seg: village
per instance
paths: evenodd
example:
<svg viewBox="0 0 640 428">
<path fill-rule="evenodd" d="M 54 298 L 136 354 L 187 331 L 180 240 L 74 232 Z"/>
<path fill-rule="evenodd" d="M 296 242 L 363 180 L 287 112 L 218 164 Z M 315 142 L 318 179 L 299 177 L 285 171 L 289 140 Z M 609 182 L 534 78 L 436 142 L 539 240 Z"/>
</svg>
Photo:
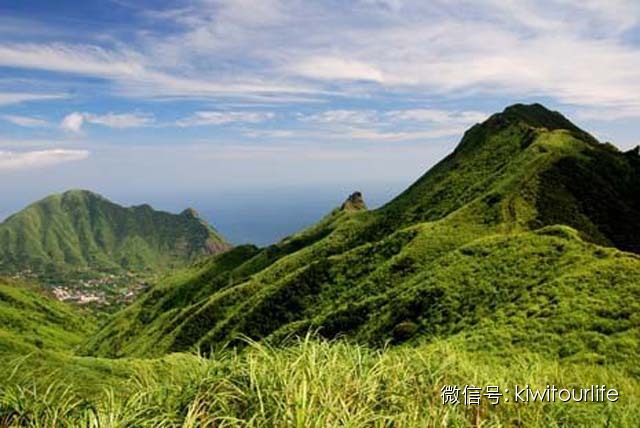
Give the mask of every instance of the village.
<svg viewBox="0 0 640 428">
<path fill-rule="evenodd" d="M 43 281 L 42 275 L 26 268 L 12 275 L 13 279 L 34 281 L 39 280 L 46 285 L 48 283 L 50 291 L 56 299 L 65 302 L 108 311 L 114 311 L 132 302 L 138 295 L 149 287 L 148 282 L 141 276 L 132 272 L 128 272 L 120 274 L 110 273 L 94 273 L 88 276 L 86 272 L 77 272 L 67 275 L 65 279 L 56 278 L 55 280 Z"/>
</svg>

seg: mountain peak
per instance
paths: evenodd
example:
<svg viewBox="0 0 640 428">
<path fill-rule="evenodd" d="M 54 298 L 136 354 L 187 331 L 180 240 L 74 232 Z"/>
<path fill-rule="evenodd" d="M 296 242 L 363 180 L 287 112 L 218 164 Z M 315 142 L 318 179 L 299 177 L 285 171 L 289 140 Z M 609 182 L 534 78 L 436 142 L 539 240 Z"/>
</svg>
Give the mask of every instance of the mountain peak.
<svg viewBox="0 0 640 428">
<path fill-rule="evenodd" d="M 199 219 L 200 217 L 199 213 L 193 208 L 189 207 L 190 208 L 187 208 L 180 213 L 180 215 L 193 218 Z"/>
<path fill-rule="evenodd" d="M 342 205 L 341 208 L 342 211 L 353 211 L 366 210 L 367 208 L 362 193 L 359 191 L 355 191 L 348 197 Z"/>
<path fill-rule="evenodd" d="M 559 112 L 550 110 L 538 103 L 530 104 L 523 104 L 519 103 L 507 107 L 499 116 L 506 118 L 511 118 L 519 120 L 537 128 L 546 128 L 550 130 L 561 129 L 577 129 L 577 127 L 567 119 Z"/>
<path fill-rule="evenodd" d="M 103 199 L 105 198 L 101 195 L 92 191 L 84 189 L 71 189 L 62 193 L 61 195 L 63 198 L 76 197 L 85 197 L 97 199 Z"/>
<path fill-rule="evenodd" d="M 538 103 L 528 104 L 517 103 L 506 108 L 501 112 L 493 114 L 485 121 L 472 127 L 467 131 L 453 153 L 465 152 L 469 150 L 474 150 L 487 143 L 490 135 L 496 135 L 502 133 L 509 128 L 519 128 L 518 133 L 523 134 L 520 142 L 522 148 L 528 146 L 527 142 L 536 135 L 535 131 L 551 131 L 562 130 L 566 131 L 576 138 L 592 146 L 600 146 L 598 140 L 591 135 L 574 124 L 559 112 L 553 111 Z"/>
<path fill-rule="evenodd" d="M 525 123 L 533 128 L 544 128 L 550 131 L 563 129 L 568 131 L 580 138 L 591 143 L 597 143 L 596 139 L 585 131 L 581 129 L 573 123 L 558 111 L 551 110 L 539 103 L 527 104 L 517 103 L 506 108 L 503 112 L 495 114 L 488 119 L 487 123 L 502 125 L 506 123 L 519 122 Z"/>
<path fill-rule="evenodd" d="M 536 113 L 549 114 L 558 113 L 549 109 L 543 105 L 539 103 L 533 103 L 529 104 L 521 103 L 516 103 L 506 107 L 502 113 Z"/>
</svg>

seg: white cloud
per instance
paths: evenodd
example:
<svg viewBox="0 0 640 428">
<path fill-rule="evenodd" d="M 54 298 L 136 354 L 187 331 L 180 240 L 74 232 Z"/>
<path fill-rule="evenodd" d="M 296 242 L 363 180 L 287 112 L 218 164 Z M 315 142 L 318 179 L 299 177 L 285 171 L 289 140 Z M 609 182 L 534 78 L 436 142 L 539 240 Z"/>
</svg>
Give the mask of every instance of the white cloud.
<svg viewBox="0 0 640 428">
<path fill-rule="evenodd" d="M 152 124 L 155 120 L 153 115 L 142 113 L 131 113 L 119 114 L 109 113 L 102 115 L 89 114 L 85 113 L 85 120 L 89 123 L 115 128 L 129 128 L 146 126 Z"/>
<path fill-rule="evenodd" d="M 24 169 L 39 168 L 67 162 L 77 161 L 85 159 L 89 156 L 89 151 L 83 150 L 49 149 L 51 150 L 40 150 L 23 152 L 11 151 L 0 151 L 0 172 L 19 170 Z"/>
<path fill-rule="evenodd" d="M 388 125 L 418 124 L 459 125 L 457 124 L 470 125 L 483 121 L 489 116 L 485 113 L 476 111 L 451 111 L 435 109 L 403 109 L 399 110 L 378 111 L 376 110 L 329 110 L 308 115 L 299 115 L 299 121 L 308 123 L 334 125 L 367 125 L 371 126 L 380 125 Z"/>
<path fill-rule="evenodd" d="M 299 133 L 293 130 L 283 129 L 271 130 L 267 130 L 261 129 L 259 130 L 253 130 L 247 131 L 243 133 L 246 137 L 255 138 L 283 139 L 298 137 Z"/>
<path fill-rule="evenodd" d="M 626 105 L 604 105 L 580 108 L 576 111 L 575 116 L 578 119 L 584 120 L 601 121 L 599 122 L 614 121 L 624 119 L 631 119 L 640 118 L 640 103 L 636 104 Z"/>
<path fill-rule="evenodd" d="M 488 115 L 485 113 L 474 111 L 468 111 L 456 112 L 434 109 L 407 109 L 405 110 L 393 110 L 384 113 L 384 117 L 392 121 L 417 122 L 427 122 L 451 124 L 454 123 L 460 123 L 471 124 L 481 122 L 487 119 Z"/>
<path fill-rule="evenodd" d="M 116 114 L 111 112 L 104 115 L 99 115 L 88 113 L 73 112 L 64 117 L 60 126 L 65 131 L 76 133 L 81 132 L 84 122 L 113 128 L 130 128 L 147 126 L 155 122 L 153 115 L 142 113 L 130 113 Z"/>
<path fill-rule="evenodd" d="M 359 0 L 359 3 L 362 3 L 366 7 L 380 7 L 394 11 L 398 11 L 402 8 L 404 1 L 402 0 Z"/>
<path fill-rule="evenodd" d="M 176 122 L 176 125 L 182 127 L 213 125 L 221 125 L 233 123 L 259 123 L 273 118 L 275 115 L 270 112 L 251 112 L 229 111 L 225 112 L 209 111 L 199 111 L 188 117 L 181 119 Z"/>
<path fill-rule="evenodd" d="M 300 120 L 304 122 L 323 124 L 371 124 L 378 121 L 378 113 L 371 110 L 330 110 L 305 116 L 300 116 Z"/>
<path fill-rule="evenodd" d="M 264 139 L 263 138 L 278 140 L 286 139 L 290 140 L 295 139 L 302 141 L 315 141 L 319 143 L 333 142 L 335 141 L 350 142 L 356 140 L 364 142 L 387 142 L 418 141 L 431 140 L 444 137 L 456 136 L 460 136 L 465 128 L 455 127 L 438 127 L 426 130 L 409 130 L 395 131 L 387 129 L 355 127 L 337 127 L 325 129 L 285 130 L 266 130 L 250 131 L 243 134 L 247 137 Z"/>
<path fill-rule="evenodd" d="M 118 89 L 123 95 L 143 97 L 180 97 L 203 98 L 215 96 L 250 96 L 276 94 L 297 94 L 314 93 L 318 90 L 306 85 L 272 81 L 268 81 L 263 77 L 254 75 L 243 78 L 238 77 L 237 72 L 224 76 L 209 73 L 199 70 L 192 77 L 183 73 L 190 68 L 186 66 L 178 70 L 161 70 L 154 66 L 160 59 L 153 56 L 129 49 L 114 50 L 91 45 L 66 44 L 0 43 L 0 66 L 51 71 L 103 78 L 116 83 Z M 199 76 L 208 75 L 208 79 Z"/>
<path fill-rule="evenodd" d="M 418 94 L 444 96 L 471 92 L 472 96 L 487 94 L 507 97 L 548 96 L 561 103 L 582 105 L 640 103 L 635 96 L 640 89 L 640 51 L 636 45 L 623 39 L 623 32 L 640 24 L 640 5 L 637 1 L 573 0 L 486 0 L 480 4 L 470 0 L 436 0 L 429 2 L 414 0 L 366 0 L 347 6 L 280 0 L 271 0 L 265 3 L 247 0 L 236 6 L 232 0 L 195 1 L 192 7 L 175 12 L 185 31 L 168 39 L 157 41 L 158 52 L 173 52 L 170 61 L 207 67 L 209 72 L 216 71 L 215 63 L 252 64 L 236 71 L 264 78 L 311 81 L 347 96 L 389 93 Z M 264 22 L 246 17 L 264 15 L 268 18 Z M 236 58 L 240 49 L 243 53 L 241 62 Z"/>
<path fill-rule="evenodd" d="M 84 121 L 84 116 L 80 113 L 74 112 L 64 117 L 60 125 L 61 128 L 66 131 L 69 132 L 77 133 L 81 131 Z"/>
<path fill-rule="evenodd" d="M 17 115 L 2 115 L 0 117 L 4 120 L 19 126 L 26 127 L 38 127 L 47 126 L 48 122 L 42 119 L 25 116 Z"/>
<path fill-rule="evenodd" d="M 285 99 L 295 103 L 336 95 L 356 97 L 395 95 L 434 97 L 461 96 L 548 97 L 559 103 L 587 106 L 603 105 L 640 107 L 640 72 L 640 50 L 637 42 L 625 36 L 640 24 L 640 2 L 633 0 L 486 0 L 480 3 L 472 0 L 366 0 L 334 3 L 287 0 L 192 0 L 175 9 L 143 12 L 147 19 L 172 22 L 172 31 L 157 31 L 154 26 L 139 29 L 137 38 L 126 43 L 109 43 L 108 47 L 66 43 L 0 43 L 0 66 L 18 67 L 102 78 L 111 83 L 115 94 L 133 97 L 243 98 L 253 101 Z"/>
<path fill-rule="evenodd" d="M 363 140 L 384 142 L 403 141 L 427 140 L 451 136 L 456 136 L 462 134 L 463 128 L 457 127 L 438 127 L 429 130 L 421 131 L 409 130 L 411 131 L 384 131 L 368 129 L 353 129 L 348 132 L 341 135 L 337 135 L 333 138 L 342 138 Z"/>
<path fill-rule="evenodd" d="M 288 139 L 297 139 L 301 141 L 314 141 L 319 142 L 340 141 L 385 142 L 430 140 L 452 136 L 459 137 L 467 129 L 476 123 L 484 121 L 489 115 L 476 111 L 452 111 L 432 109 L 380 110 L 329 110 L 312 114 L 298 114 L 297 118 L 300 125 L 287 129 L 269 129 L 249 130 L 243 133 L 245 137 L 277 140 Z"/>
<path fill-rule="evenodd" d="M 132 76 L 139 75 L 145 70 L 139 59 L 133 52 L 114 52 L 95 46 L 55 44 L 40 44 L 30 43 L 10 44 L 0 44 L 0 65 L 6 66 L 64 72 L 103 77 Z"/>
<path fill-rule="evenodd" d="M 35 101 L 52 100 L 66 98 L 66 95 L 56 94 L 45 94 L 31 93 L 9 92 L 0 92 L 0 105 L 14 104 L 31 101 Z"/>
<path fill-rule="evenodd" d="M 371 65 L 358 61 L 334 57 L 310 57 L 297 64 L 292 65 L 293 71 L 305 77 L 326 80 L 359 80 L 379 82 L 384 82 L 383 73 L 378 69 Z"/>
</svg>

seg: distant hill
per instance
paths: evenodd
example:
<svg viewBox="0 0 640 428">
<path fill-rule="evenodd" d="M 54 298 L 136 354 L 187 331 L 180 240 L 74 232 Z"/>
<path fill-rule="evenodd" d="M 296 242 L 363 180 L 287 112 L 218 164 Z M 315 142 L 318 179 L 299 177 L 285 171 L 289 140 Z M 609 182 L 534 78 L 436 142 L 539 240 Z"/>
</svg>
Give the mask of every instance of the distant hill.
<svg viewBox="0 0 640 428">
<path fill-rule="evenodd" d="M 44 273 L 79 270 L 118 271 L 126 270 L 153 271 L 184 265 L 200 256 L 217 254 L 228 250 L 230 246 L 218 232 L 198 217 L 194 210 L 188 209 L 178 215 L 153 210 L 148 204 L 126 208 L 118 205 L 97 194 L 83 190 L 73 190 L 60 194 L 55 194 L 33 204 L 6 219 L 0 226 L 0 271 L 6 273 L 29 271 Z"/>
<path fill-rule="evenodd" d="M 609 144 L 603 144 L 559 114 L 536 104 L 512 106 L 468 130 L 455 150 L 398 197 L 377 210 L 368 211 L 362 195 L 356 193 L 316 225 L 263 250 L 246 245 L 211 258 L 160 281 L 132 305 L 118 314 L 83 347 L 88 354 L 115 356 L 143 356 L 199 348 L 204 350 L 235 342 L 239 335 L 276 341 L 312 329 L 329 338 L 344 335 L 360 342 L 377 345 L 456 337 L 474 349 L 502 351 L 514 347 L 579 360 L 632 361 L 640 346 L 640 227 L 640 158 L 635 151 L 624 153 Z"/>
</svg>

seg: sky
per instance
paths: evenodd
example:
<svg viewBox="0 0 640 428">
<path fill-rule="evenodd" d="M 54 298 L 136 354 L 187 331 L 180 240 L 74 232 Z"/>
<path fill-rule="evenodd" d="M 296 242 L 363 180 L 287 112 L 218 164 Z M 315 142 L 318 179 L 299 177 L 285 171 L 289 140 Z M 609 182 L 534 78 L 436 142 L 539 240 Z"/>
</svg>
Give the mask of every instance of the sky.
<svg viewBox="0 0 640 428">
<path fill-rule="evenodd" d="M 354 190 L 362 190 L 370 206 L 378 206 L 396 195 L 455 147 L 465 129 L 516 102 L 539 102 L 561 112 L 603 141 L 610 141 L 625 150 L 640 144 L 640 2 L 633 0 L 314 0 L 58 0 L 0 1 L 0 219 L 49 193 L 75 188 L 92 189 L 121 204 L 151 203 L 154 207 L 177 212 L 191 205 L 233 241 L 267 244 L 317 220 Z"/>
</svg>

